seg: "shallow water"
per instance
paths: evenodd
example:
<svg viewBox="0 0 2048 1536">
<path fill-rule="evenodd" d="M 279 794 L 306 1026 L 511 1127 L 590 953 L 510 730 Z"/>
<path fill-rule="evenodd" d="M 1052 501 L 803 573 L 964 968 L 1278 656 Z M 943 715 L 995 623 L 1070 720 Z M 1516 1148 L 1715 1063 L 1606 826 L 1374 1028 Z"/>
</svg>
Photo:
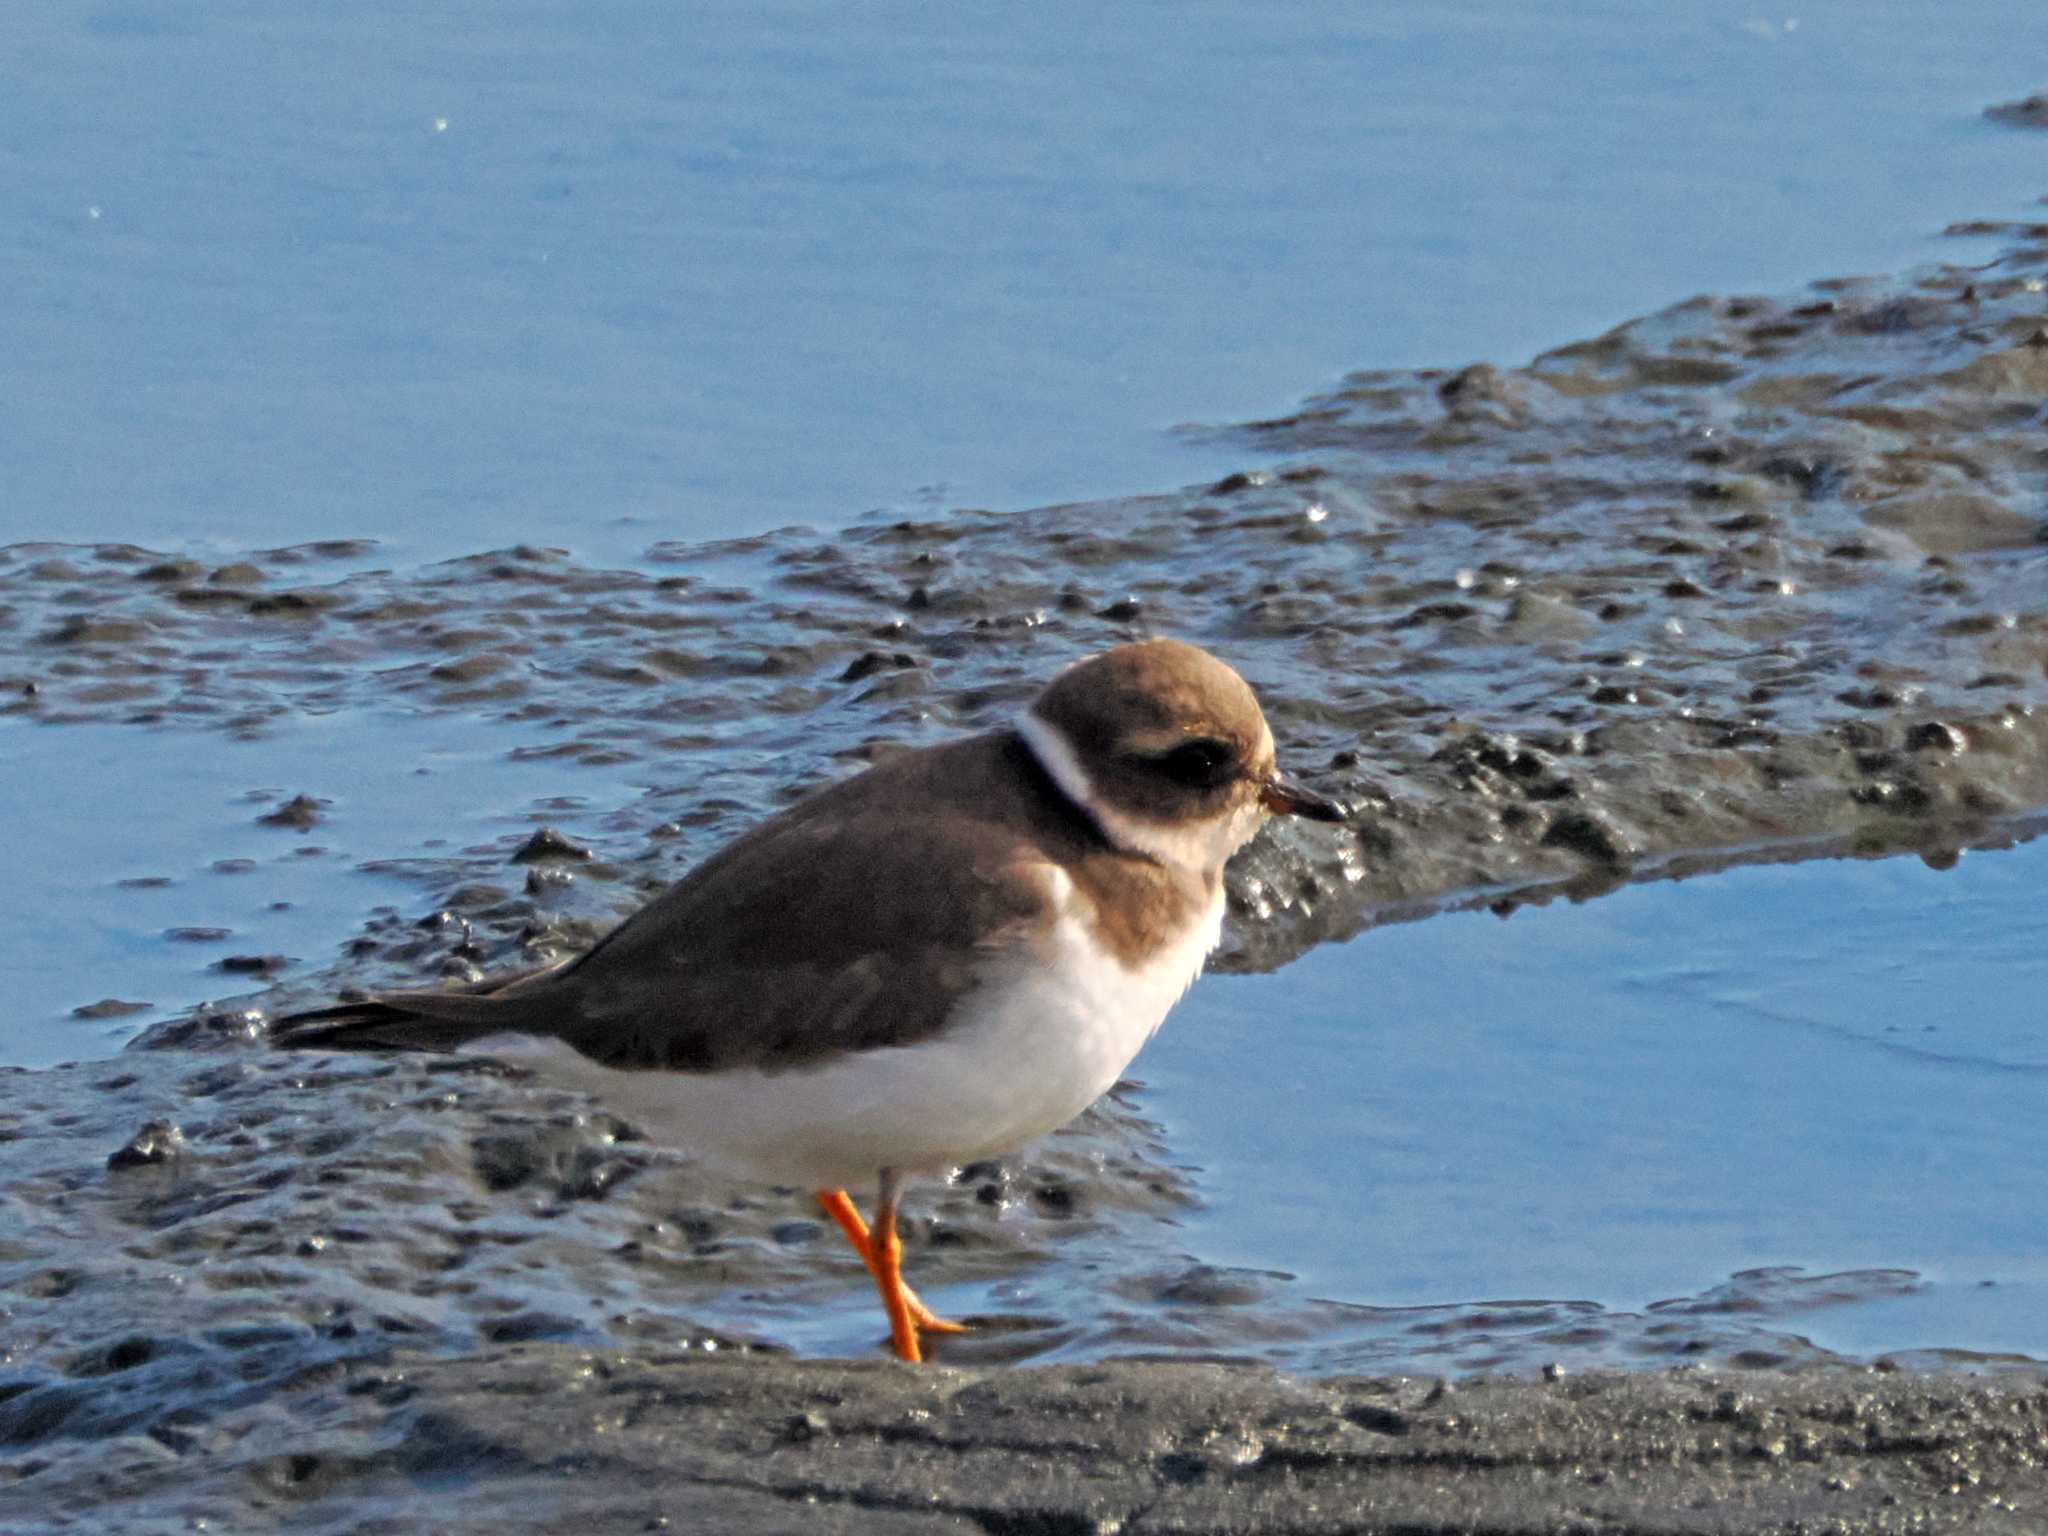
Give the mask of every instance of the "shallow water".
<svg viewBox="0 0 2048 1536">
<path fill-rule="evenodd" d="M 1589 903 L 1438 916 L 1316 951 L 1273 977 L 1207 979 L 1136 1067 L 1176 1155 L 1199 1167 L 1203 1209 L 1187 1221 L 1189 1247 L 1211 1262 L 1285 1269 L 1315 1296 L 1388 1308 L 1518 1297 L 1573 1298 L 1628 1313 L 1707 1292 L 1738 1272 L 1793 1267 L 1809 1277 L 1849 1274 L 1826 1287 L 1758 1283 L 1733 1318 L 1857 1357 L 1937 1347 L 2048 1358 L 2048 1145 L 2039 1134 L 2039 1096 L 2048 1077 L 2048 844 L 2034 842 L 1934 870 L 1916 859 L 1832 860 L 1743 868 L 1702 879 L 1639 885 Z M 1390 1318 L 1381 1345 L 1399 1362 L 1407 1326 Z"/>
<path fill-rule="evenodd" d="M 36 1066 L 115 1053 L 142 1020 L 262 985 L 266 973 L 223 971 L 221 961 L 239 956 L 279 957 L 270 975 L 330 961 L 373 908 L 418 908 L 424 897 L 406 864 L 506 836 L 545 812 L 559 819 L 577 805 L 549 764 L 515 757 L 520 732 L 460 719 L 433 720 L 366 711 L 294 716 L 259 742 L 107 725 L 0 725 L 0 771 L 17 803 L 45 810 L 16 836 L 15 879 L 4 898 L 9 1006 L 0 1017 L 0 1063 Z M 261 819 L 310 786 L 323 803 L 306 829 L 266 825 Z M 136 1005 L 95 1016 L 75 1013 L 110 1001 Z"/>
<path fill-rule="evenodd" d="M 1892 270 L 1926 258 L 1953 218 L 2020 215 L 2040 190 L 2037 140 L 1983 121 L 1980 109 L 2037 87 L 2048 15 L 1986 0 L 1934 8 L 1824 0 L 1781 14 L 1720 0 L 1538 11 L 1496 0 L 1281 9 L 1234 0 L 1100 11 L 1068 2 L 1005 10 L 543 0 L 510 14 L 368 2 L 337 13 L 250 0 L 205 5 L 59 0 L 8 9 L 0 46 L 0 264 L 12 296 L 0 323 L 1 541 L 55 536 L 231 550 L 342 534 L 382 538 L 402 562 L 526 538 L 618 562 L 654 543 L 960 503 L 1012 507 L 1182 484 L 1239 466 L 1164 429 L 1277 412 L 1347 369 L 1517 359 L 1692 291 L 1780 290 L 1819 272 Z"/>
</svg>

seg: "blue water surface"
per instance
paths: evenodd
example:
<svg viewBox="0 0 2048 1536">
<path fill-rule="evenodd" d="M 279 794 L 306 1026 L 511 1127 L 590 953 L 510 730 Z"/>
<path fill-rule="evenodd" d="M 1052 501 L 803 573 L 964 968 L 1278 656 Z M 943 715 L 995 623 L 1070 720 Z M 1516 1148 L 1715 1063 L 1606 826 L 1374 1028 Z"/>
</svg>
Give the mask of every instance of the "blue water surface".
<svg viewBox="0 0 2048 1536">
<path fill-rule="evenodd" d="M 401 872 L 407 858 L 499 840 L 531 825 L 526 812 L 563 791 L 558 764 L 511 758 L 518 731 L 450 718 L 351 714 L 301 717 L 252 742 L 192 731 L 0 721 L 0 784 L 17 811 L 13 878 L 0 893 L 0 948 L 8 990 L 0 1018 L 0 1064 L 37 1066 L 113 1055 L 143 1022 L 263 989 L 264 977 L 220 969 L 234 956 L 282 956 L 298 971 L 334 961 L 373 908 L 387 905 L 416 916 L 429 895 Z M 266 824 L 260 819 L 309 784 L 319 786 L 320 824 L 303 832 Z M 95 1020 L 72 1012 L 107 999 L 149 1005 L 137 1014 Z"/>
<path fill-rule="evenodd" d="M 1980 109 L 2039 87 L 2048 9 L 1829 0 L 1778 13 L 1724 0 L 1533 7 L 1491 0 L 1392 0 L 1371 7 L 1199 0 L 1108 7 L 539 0 L 319 7 L 264 0 L 33 0 L 0 14 L 0 392 L 0 541 L 50 536 L 220 550 L 345 535 L 382 538 L 401 562 L 526 540 L 627 561 L 656 539 L 716 536 L 937 503 L 1013 507 L 1176 486 L 1237 465 L 1168 436 L 1171 425 L 1274 413 L 1354 367 L 1516 360 L 1700 290 L 1774 289 L 1956 253 L 1935 236 L 1954 219 L 2022 214 L 2048 184 L 2042 138 L 1985 124 Z"/>
<path fill-rule="evenodd" d="M 1201 1168 L 1210 1206 L 1193 1221 L 1192 1245 L 1211 1261 L 1276 1267 L 1334 1300 L 1395 1306 L 1522 1297 L 1579 1298 L 1631 1309 L 1699 1292 L 1750 1268 L 1911 1269 L 1927 1289 L 1834 1312 L 1811 1329 L 1818 1343 L 1852 1353 L 1927 1346 L 2048 1356 L 2048 1141 L 2039 1131 L 2048 1074 L 2048 844 L 2034 842 L 1937 871 L 1910 857 L 1755 866 L 1682 882 L 1638 885 L 1582 905 L 1442 915 L 1315 951 L 1277 976 L 1205 979 L 1138 1063 L 1176 1152 Z"/>
</svg>

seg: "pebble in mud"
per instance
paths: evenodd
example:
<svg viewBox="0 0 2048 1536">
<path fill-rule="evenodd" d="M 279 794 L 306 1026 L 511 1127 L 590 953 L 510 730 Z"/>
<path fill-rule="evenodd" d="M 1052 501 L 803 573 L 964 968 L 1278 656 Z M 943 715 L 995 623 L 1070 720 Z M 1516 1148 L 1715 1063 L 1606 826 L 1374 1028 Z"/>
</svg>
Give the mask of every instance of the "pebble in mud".
<svg viewBox="0 0 2048 1536">
<path fill-rule="evenodd" d="M 108 1156 L 106 1165 L 111 1171 L 162 1164 L 182 1156 L 185 1144 L 183 1134 L 176 1124 L 166 1119 L 156 1119 L 146 1124 L 123 1146 Z"/>
<path fill-rule="evenodd" d="M 256 818 L 263 825 L 295 830 L 308 830 L 319 824 L 328 802 L 305 794 L 298 794 Z"/>
<path fill-rule="evenodd" d="M 2014 127 L 2048 129 L 2048 92 L 2040 92 L 2012 102 L 1994 105 L 1985 109 L 1984 116 L 1991 121 Z"/>
<path fill-rule="evenodd" d="M 579 861 L 591 859 L 594 855 L 590 848 L 574 842 L 551 828 L 541 828 L 532 834 L 511 857 L 512 862 L 529 864 L 550 861 Z"/>
<path fill-rule="evenodd" d="M 76 1007 L 71 1010 L 72 1017 L 84 1020 L 97 1020 L 126 1017 L 150 1011 L 152 1004 L 113 998 L 105 998 L 93 1003 Z"/>
</svg>

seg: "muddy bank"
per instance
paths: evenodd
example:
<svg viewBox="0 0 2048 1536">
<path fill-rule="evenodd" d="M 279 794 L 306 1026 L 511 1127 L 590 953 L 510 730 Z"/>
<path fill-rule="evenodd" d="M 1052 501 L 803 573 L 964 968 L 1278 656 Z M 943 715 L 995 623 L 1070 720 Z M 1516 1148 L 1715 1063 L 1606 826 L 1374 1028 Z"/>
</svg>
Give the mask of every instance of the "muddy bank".
<svg viewBox="0 0 2048 1536">
<path fill-rule="evenodd" d="M 1240 862 L 1229 965 L 1268 966 L 1378 914 L 1544 881 L 1593 890 L 1639 873 L 1660 855 L 1810 837 L 1938 851 L 2001 817 L 2047 804 L 2048 563 L 2039 486 L 2048 443 L 2048 226 L 1960 226 L 1974 261 L 1896 281 L 1831 281 L 1790 299 L 1701 298 L 1517 368 L 1363 375 L 1293 416 L 1221 433 L 1282 464 L 1171 495 L 1007 515 L 966 512 L 821 536 L 800 529 L 720 546 L 655 546 L 642 570 L 595 571 L 556 551 L 513 549 L 408 572 L 375 569 L 375 550 L 344 543 L 258 552 L 226 564 L 131 548 L 34 546 L 0 550 L 0 709 L 47 723 L 92 720 L 256 735 L 297 712 L 455 714 L 505 732 L 507 752 L 559 765 L 566 851 L 508 866 L 519 842 L 386 862 L 418 881 L 420 909 L 452 913 L 448 947 L 375 923 L 305 991 L 540 958 L 569 950 L 763 810 L 897 742 L 923 742 L 1006 719 L 1061 662 L 1139 631 L 1171 632 L 1219 649 L 1261 686 L 1288 757 L 1313 785 L 1360 808 L 1353 835 L 1283 828 Z M 332 782 L 294 786 L 316 802 L 347 796 L 347 767 Z"/>
<path fill-rule="evenodd" d="M 919 1199 L 909 1262 L 929 1296 L 966 1275 L 1066 1276 L 1056 1308 L 1017 1306 L 919 1372 L 882 1360 L 864 1279 L 793 1195 L 714 1188 L 583 1107 L 475 1065 L 155 1051 L 113 1062 L 0 1076 L 0 1291 L 8 1353 L 0 1378 L 0 1530 L 434 1530 L 1489 1531 L 2027 1531 L 2048 1517 L 2048 1389 L 2038 1362 L 1921 1353 L 1852 1365 L 1792 1332 L 1800 1309 L 1911 1285 L 1909 1275 L 1751 1276 L 1636 1317 L 1538 1301 L 1418 1310 L 1411 1319 L 1412 1375 L 1283 1376 L 1256 1361 L 1300 1362 L 1347 1309 L 1302 1298 L 1258 1272 L 1216 1270 L 1179 1253 L 1161 1214 L 1189 1192 L 1160 1174 L 1145 1122 L 1115 1101 L 1005 1170 L 977 1169 Z M 860 1320 L 814 1360 L 790 1356 L 778 1336 L 856 1296 Z M 1018 1366 L 1065 1352 L 1130 1357 L 1086 1365 Z M 1617 1358 L 1662 1368 L 1617 1376 L 1578 1365 Z M 1516 1379 L 1467 1374 L 1507 1355 Z"/>
<path fill-rule="evenodd" d="M 13 1422 L 103 1432 L 129 1412 L 137 1378 L 104 1368 L 110 1357 L 151 1364 L 148 1414 L 204 1405 L 267 1359 L 279 1368 L 424 1342 L 456 1352 L 511 1338 L 553 1337 L 592 1345 L 710 1340 L 759 1353 L 869 1353 L 884 1335 L 867 1279 L 802 1191 L 739 1188 L 705 1175 L 584 1099 L 543 1089 L 499 1065 L 430 1057 L 368 1058 L 247 1050 L 135 1052 L 117 1061 L 0 1074 L 0 1207 L 12 1235 L 0 1257 L 0 1295 L 15 1356 Z M 998 1304 L 972 1336 L 934 1341 L 940 1359 L 958 1365 L 1164 1353 L 1232 1358 L 1327 1374 L 1374 1366 L 1437 1373 L 1691 1363 L 1779 1369 L 1846 1363 L 1801 1336 L 1817 1313 L 1916 1291 L 1918 1276 L 1885 1268 L 1825 1275 L 1761 1269 L 1636 1313 L 1576 1300 L 1528 1300 L 1391 1308 L 1315 1300 L 1280 1272 L 1215 1266 L 1188 1252 L 1178 1218 L 1200 1200 L 1198 1185 L 1122 1091 L 1023 1154 L 916 1185 L 907 1213 L 907 1263 L 927 1296 L 984 1295 Z M 2013 1362 L 1956 1354 L 1945 1363 L 1989 1369 Z M 1866 1363 L 1939 1365 L 1931 1356 Z"/>
</svg>

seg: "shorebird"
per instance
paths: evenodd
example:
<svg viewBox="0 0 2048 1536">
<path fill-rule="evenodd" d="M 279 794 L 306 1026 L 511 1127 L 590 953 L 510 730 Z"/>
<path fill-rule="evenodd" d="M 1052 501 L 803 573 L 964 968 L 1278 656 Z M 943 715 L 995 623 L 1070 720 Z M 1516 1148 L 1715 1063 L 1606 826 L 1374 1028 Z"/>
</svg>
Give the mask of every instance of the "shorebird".
<svg viewBox="0 0 2048 1536">
<path fill-rule="evenodd" d="M 542 1080 L 593 1094 L 649 1134 L 743 1178 L 810 1190 L 870 1271 L 885 1306 L 895 1355 L 918 1362 L 921 1335 L 962 1330 L 929 1310 L 904 1282 L 896 1213 L 905 1177 L 1007 1153 L 1073 1118 L 1113 1084 L 1198 974 L 1222 934 L 1225 864 L 1271 813 L 1340 821 L 1342 809 L 1280 776 L 1271 733 L 1251 688 L 1224 662 L 1184 642 L 1156 639 L 1117 646 L 1061 671 L 1011 727 L 892 756 L 764 821 L 723 847 L 577 959 L 464 991 L 397 991 L 278 1020 L 272 1038 L 284 1046 L 477 1052 L 520 1063 Z M 872 1228 L 846 1192 L 873 1177 L 879 1185 Z"/>
</svg>

